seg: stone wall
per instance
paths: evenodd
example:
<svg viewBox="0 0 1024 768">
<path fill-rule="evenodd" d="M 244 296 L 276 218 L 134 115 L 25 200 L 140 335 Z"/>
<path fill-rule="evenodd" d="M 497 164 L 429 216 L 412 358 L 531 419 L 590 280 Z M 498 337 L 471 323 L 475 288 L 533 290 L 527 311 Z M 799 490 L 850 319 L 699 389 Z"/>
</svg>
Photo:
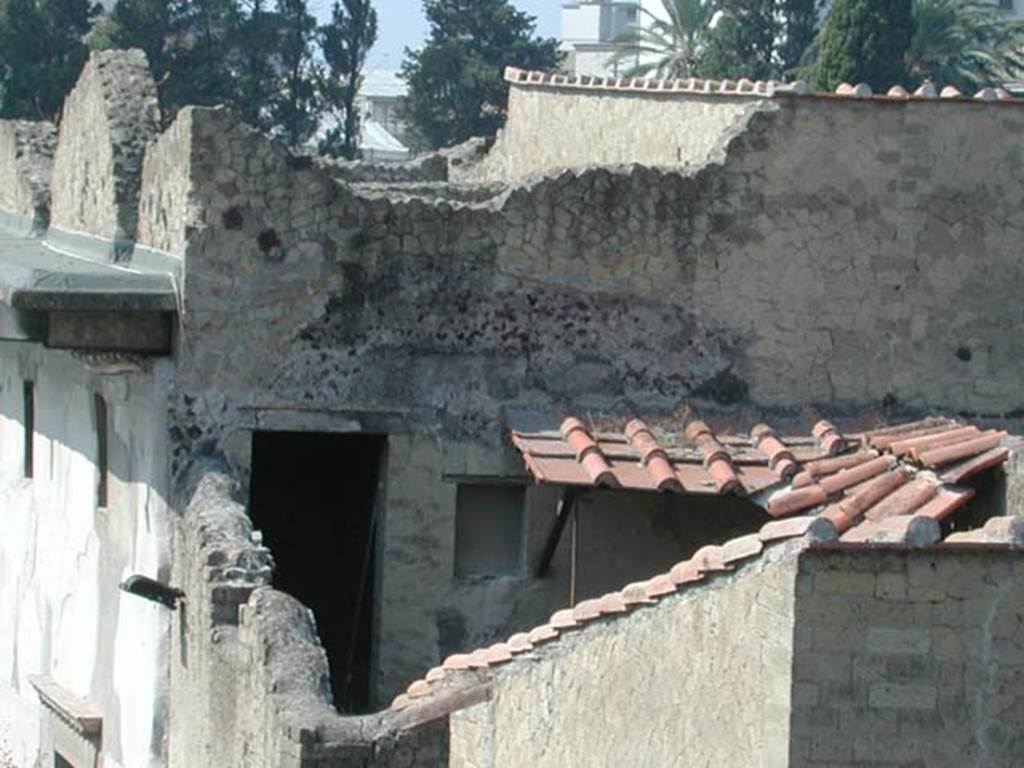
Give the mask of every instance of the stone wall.
<svg viewBox="0 0 1024 768">
<path fill-rule="evenodd" d="M 198 464 L 190 474 L 188 510 L 176 526 L 174 576 L 186 590 L 187 600 L 175 617 L 171 655 L 171 709 L 169 755 L 170 768 L 211 768 L 229 765 L 248 765 L 281 768 L 435 768 L 446 765 L 447 717 L 414 721 L 391 712 L 367 717 L 342 717 L 332 708 L 327 663 L 310 612 L 294 599 L 269 587 L 272 563 L 270 553 L 259 544 L 244 508 L 231 498 L 236 486 L 225 469 L 209 461 Z"/>
<path fill-rule="evenodd" d="M 761 559 L 732 574 L 661 600 L 657 606 L 584 627 L 494 670 L 489 701 L 452 713 L 450 765 L 454 768 L 491 768 L 634 765 L 657 766 L 696 765 L 747 766 L 785 766 L 788 752 L 794 586 L 796 571 L 795 544 L 788 543 L 769 550 Z"/>
<path fill-rule="evenodd" d="M 809 551 L 801 558 L 795 614 L 791 766 L 922 766 L 959 768 L 966 765 L 1010 768 L 1024 762 L 1024 685 L 1024 558 L 1019 550 L 988 548 L 958 549 L 951 546 L 929 551 Z"/>
<path fill-rule="evenodd" d="M 481 180 L 518 180 L 535 173 L 549 173 L 567 168 L 603 165 L 700 166 L 712 161 L 720 162 L 728 139 L 742 131 L 753 112 L 771 108 L 771 101 L 759 96 L 690 95 L 618 92 L 603 89 L 585 90 L 511 85 L 510 89 L 508 119 L 486 159 L 466 174 Z"/>
<path fill-rule="evenodd" d="M 29 680 L 36 675 L 48 676 L 69 693 L 88 701 L 102 716 L 103 765 L 112 768 L 147 768 L 164 764 L 167 692 L 168 611 L 117 588 L 132 573 L 166 580 L 169 568 L 166 388 L 169 369 L 167 362 L 120 375 L 96 375 L 68 354 L 7 341 L 0 348 L 0 501 L 5 528 L 0 540 L 0 752 L 15 766 L 53 765 L 53 754 L 38 754 L 48 727 L 48 716 Z M 94 396 L 99 393 L 107 403 L 109 475 L 106 505 L 100 506 L 97 494 L 98 427 Z M 24 477 L 25 434 L 23 382 L 34 383 L 33 477 Z"/>
<path fill-rule="evenodd" d="M 156 90 L 144 53 L 140 50 L 96 52 L 91 55 L 75 87 L 66 98 L 60 122 L 60 136 L 54 162 L 52 185 L 52 226 L 59 229 L 96 236 L 124 245 L 134 240 L 139 216 L 138 201 L 143 155 L 147 144 L 158 132 L 160 118 Z"/>
<path fill-rule="evenodd" d="M 0 121 L 0 211 L 20 217 L 27 221 L 29 229 L 37 233 L 46 230 L 50 215 L 50 182 L 56 138 L 54 126 L 48 122 Z"/>
</svg>

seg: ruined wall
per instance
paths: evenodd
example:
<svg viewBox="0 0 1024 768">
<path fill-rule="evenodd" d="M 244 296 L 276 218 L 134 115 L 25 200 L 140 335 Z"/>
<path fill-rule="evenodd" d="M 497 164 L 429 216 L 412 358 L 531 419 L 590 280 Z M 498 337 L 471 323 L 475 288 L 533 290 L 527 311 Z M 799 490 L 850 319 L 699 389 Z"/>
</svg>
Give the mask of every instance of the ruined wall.
<svg viewBox="0 0 1024 768">
<path fill-rule="evenodd" d="M 138 199 L 143 156 L 147 143 L 157 135 L 160 120 L 156 89 L 143 52 L 139 50 L 97 52 L 91 55 L 75 87 L 66 98 L 60 123 L 60 136 L 55 158 L 52 185 L 52 226 L 72 232 L 93 235 L 121 244 L 135 239 L 138 217 Z"/>
<path fill-rule="evenodd" d="M 450 765 L 454 768 L 491 768 L 636 765 L 655 766 L 698 765 L 785 765 L 789 739 L 793 608 L 796 561 L 789 543 L 775 548 L 738 572 L 662 599 L 656 607 L 589 625 L 494 670 L 490 700 L 452 714 Z"/>
<path fill-rule="evenodd" d="M 791 766 L 953 766 L 977 765 L 991 768 L 1017 766 L 1024 762 L 1024 687 L 1024 558 L 1019 550 L 991 548 L 958 549 L 951 546 L 930 551 L 808 551 L 801 559 L 795 614 Z"/>
<path fill-rule="evenodd" d="M 167 489 L 168 438 L 165 417 L 167 363 L 156 363 L 144 372 L 97 376 L 68 354 L 7 342 L 0 345 L 0 504 L 5 528 L 0 543 L 0 748 L 16 766 L 35 766 L 42 732 L 49 720 L 28 678 L 48 674 L 63 688 L 90 701 L 103 715 L 103 766 L 145 768 L 163 764 L 167 689 L 168 615 L 166 609 L 118 590 L 119 582 L 134 573 L 165 579 L 169 569 Z M 100 393 L 108 403 L 108 505 L 97 507 L 97 428 L 93 393 Z M 23 477 L 24 436 L 23 381 L 35 384 L 34 477 Z M 42 764 L 52 764 L 53 755 L 41 755 Z"/>
<path fill-rule="evenodd" d="M 172 706 L 169 727 L 169 765 L 173 768 L 211 768 L 230 765 L 248 765 L 274 768 L 434 768 L 446 765 L 447 721 L 408 722 L 392 712 L 366 717 L 342 717 L 332 708 L 327 663 L 310 612 L 291 597 L 270 588 L 271 555 L 258 542 L 244 508 L 232 498 L 237 486 L 223 467 L 207 462 L 193 468 L 185 514 L 176 524 L 174 575 L 189 595 L 183 609 L 175 614 L 171 655 Z"/>
<path fill-rule="evenodd" d="M 761 413 L 817 406 L 830 414 L 940 410 L 1009 418 L 1020 408 L 1018 339 L 1011 334 L 1018 290 L 1015 126 L 1024 116 L 1015 105 L 776 98 L 748 116 L 746 128 L 723 146 L 722 160 L 692 173 L 636 166 L 575 169 L 517 184 L 481 203 L 418 194 L 382 195 L 344 184 L 235 122 L 225 110 L 185 110 L 170 134 L 160 145 L 166 167 L 183 156 L 190 190 L 147 207 L 144 215 L 167 221 L 158 242 L 184 250 L 188 262 L 179 387 L 175 402 L 179 462 L 196 450 L 221 450 L 246 477 L 253 428 L 367 431 L 392 435 L 380 570 L 379 679 L 378 704 L 450 647 L 445 637 L 485 638 L 565 598 L 564 583 L 538 587 L 499 583 L 468 589 L 451 581 L 455 487 L 443 479 L 471 456 L 483 475 L 522 471 L 503 434 L 503 412 L 516 404 L 551 410 L 671 412 L 682 402 Z"/>
<path fill-rule="evenodd" d="M 26 219 L 27 228 L 35 232 L 44 231 L 49 224 L 50 198 L 50 177 L 56 140 L 56 134 L 53 124 L 45 122 L 0 121 L 0 211 Z"/>
<path fill-rule="evenodd" d="M 545 173 L 572 167 L 637 163 L 650 166 L 700 166 L 712 160 L 719 161 L 728 138 L 742 130 L 752 113 L 773 107 L 771 101 L 752 94 L 747 96 L 693 95 L 681 99 L 678 94 L 639 93 L 511 85 L 507 121 L 488 156 L 480 165 L 468 170 L 466 176 L 482 180 L 517 180 L 534 173 Z"/>
</svg>

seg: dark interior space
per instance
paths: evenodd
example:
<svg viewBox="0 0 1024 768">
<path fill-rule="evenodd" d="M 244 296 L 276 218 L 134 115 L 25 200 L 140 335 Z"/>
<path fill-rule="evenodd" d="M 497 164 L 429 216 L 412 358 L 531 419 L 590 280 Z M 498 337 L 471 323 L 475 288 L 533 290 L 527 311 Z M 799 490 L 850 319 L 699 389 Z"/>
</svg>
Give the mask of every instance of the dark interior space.
<svg viewBox="0 0 1024 768">
<path fill-rule="evenodd" d="M 275 561 L 274 586 L 300 600 L 313 611 L 328 658 L 335 706 L 344 713 L 363 712 L 369 709 L 373 595 L 375 512 L 385 441 L 377 435 L 272 432 L 256 432 L 253 441 L 250 511 L 255 527 L 261 530 Z"/>
</svg>

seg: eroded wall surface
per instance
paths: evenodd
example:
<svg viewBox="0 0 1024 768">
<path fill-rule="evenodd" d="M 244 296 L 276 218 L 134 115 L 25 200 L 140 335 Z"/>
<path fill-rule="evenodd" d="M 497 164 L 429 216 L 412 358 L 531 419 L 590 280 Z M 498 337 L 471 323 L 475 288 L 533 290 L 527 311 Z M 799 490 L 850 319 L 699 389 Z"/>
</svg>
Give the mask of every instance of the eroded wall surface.
<svg viewBox="0 0 1024 768">
<path fill-rule="evenodd" d="M 650 766 L 709 765 L 732 766 L 785 766 L 789 739 L 793 610 L 796 559 L 786 544 L 735 574 L 662 600 L 656 607 L 595 623 L 494 670 L 490 700 L 451 714 L 450 765 L 454 768 L 490 768 L 641 765 Z"/>
<path fill-rule="evenodd" d="M 977 766 L 1010 768 L 1024 762 L 1024 557 L 1019 550 L 990 547 L 967 549 L 946 548 L 924 551 L 809 551 L 802 556 L 797 584 L 793 672 L 792 742 L 790 766 Z"/>
<path fill-rule="evenodd" d="M 45 122 L 11 121 L 0 121 L 0 211 L 24 219 L 29 229 L 39 232 L 45 230 L 49 222 L 49 185 L 56 139 L 56 134 L 53 124 Z"/>
<path fill-rule="evenodd" d="M 108 376 L 91 374 L 72 356 L 4 341 L 0 347 L 0 499 L 5 525 L 0 544 L 0 751 L 16 766 L 34 766 L 47 716 L 28 677 L 47 674 L 66 690 L 89 701 L 103 713 L 102 764 L 105 768 L 141 768 L 164 765 L 167 691 L 168 612 L 155 604 L 118 590 L 118 583 L 135 573 L 166 579 L 169 571 L 167 488 L 168 434 L 162 403 L 166 402 L 167 363 L 157 363 L 146 372 Z M 93 397 L 101 393 L 108 405 L 109 467 L 107 506 L 97 506 L 97 426 Z M 24 477 L 23 381 L 35 382 L 34 477 Z M 38 756 L 49 765 L 53 756 Z"/>
<path fill-rule="evenodd" d="M 160 117 L 155 85 L 144 53 L 138 49 L 126 51 L 108 51 L 92 53 L 76 85 L 65 101 L 60 122 L 60 136 L 54 163 L 52 182 L 52 226 L 59 229 L 101 237 L 114 242 L 129 242 L 135 238 L 138 219 L 139 177 L 146 145 L 158 133 Z"/>
</svg>

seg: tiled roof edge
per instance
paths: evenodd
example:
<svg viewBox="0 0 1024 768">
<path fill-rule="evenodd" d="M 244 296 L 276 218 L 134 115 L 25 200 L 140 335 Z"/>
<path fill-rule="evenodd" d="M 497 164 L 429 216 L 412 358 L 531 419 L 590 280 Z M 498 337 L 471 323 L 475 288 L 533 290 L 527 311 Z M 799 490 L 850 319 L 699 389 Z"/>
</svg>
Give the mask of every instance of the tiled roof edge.
<svg viewBox="0 0 1024 768">
<path fill-rule="evenodd" d="M 885 94 L 875 94 L 867 83 L 855 84 L 841 83 L 833 93 L 814 91 L 803 79 L 787 83 L 771 80 L 767 81 L 742 78 L 738 80 L 694 78 L 657 79 L 579 75 L 569 75 L 507 67 L 503 78 L 511 84 L 522 86 L 555 87 L 575 90 L 659 94 L 711 95 L 768 98 L 783 96 L 823 99 L 855 99 L 879 102 L 940 100 L 967 103 L 982 102 L 987 103 L 1024 104 L 1024 100 L 1013 96 L 1002 87 L 984 87 L 973 95 L 965 95 L 952 85 L 939 89 L 931 83 L 924 84 L 911 93 L 898 84 L 890 87 Z"/>
<path fill-rule="evenodd" d="M 812 544 L 821 544 L 838 540 L 836 530 L 829 521 L 818 517 L 795 517 L 766 523 L 758 532 L 739 537 L 723 544 L 703 546 L 692 557 L 677 564 L 671 569 L 648 580 L 627 585 L 621 590 L 555 612 L 546 623 L 528 632 L 517 633 L 504 642 L 464 654 L 452 654 L 440 665 L 429 670 L 423 679 L 413 682 L 391 705 L 391 714 L 399 714 L 402 726 L 408 728 L 425 724 L 491 698 L 491 673 L 494 668 L 517 659 L 530 657 L 537 647 L 559 641 L 565 634 L 605 620 L 615 620 L 645 606 L 655 606 L 665 598 L 681 592 L 688 586 L 693 587 L 707 585 L 713 576 L 726 573 L 740 573 L 743 566 L 757 562 L 767 547 L 783 543 L 801 542 L 793 551 L 793 555 Z"/>
</svg>

